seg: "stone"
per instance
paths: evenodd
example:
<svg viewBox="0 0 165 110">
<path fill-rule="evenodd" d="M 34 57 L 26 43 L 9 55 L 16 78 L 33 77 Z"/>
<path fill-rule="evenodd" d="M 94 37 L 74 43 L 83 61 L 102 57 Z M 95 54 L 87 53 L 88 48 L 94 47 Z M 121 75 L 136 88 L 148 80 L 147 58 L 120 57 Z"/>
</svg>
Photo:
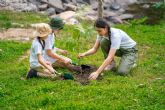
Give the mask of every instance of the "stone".
<svg viewBox="0 0 165 110">
<path fill-rule="evenodd" d="M 122 24 L 124 22 L 118 17 L 109 17 L 105 19 L 107 19 L 107 20 L 116 24 Z"/>
<path fill-rule="evenodd" d="M 48 4 L 41 4 L 43 5 L 39 5 L 38 7 L 40 11 L 44 11 L 45 10 L 48 8 Z"/>
<path fill-rule="evenodd" d="M 66 11 L 64 12 L 59 14 L 58 16 L 60 17 L 64 20 L 74 17 L 76 13 L 73 11 Z"/>
<path fill-rule="evenodd" d="M 115 2 L 111 4 L 110 8 L 113 10 L 119 10 L 121 8 L 120 4 L 119 4 Z"/>
<path fill-rule="evenodd" d="M 48 8 L 46 11 L 47 15 L 51 16 L 52 15 L 56 13 L 56 10 L 53 8 Z"/>
<path fill-rule="evenodd" d="M 95 21 L 97 18 L 97 16 L 87 15 L 86 14 L 85 19 L 88 20 Z"/>
<path fill-rule="evenodd" d="M 65 10 L 63 6 L 63 4 L 61 0 L 49 0 L 48 2 L 50 6 L 51 4 L 51 7 L 53 7 L 57 10 L 55 11 L 59 13 L 64 11 Z"/>
<path fill-rule="evenodd" d="M 68 19 L 64 21 L 66 23 L 64 24 L 72 25 L 79 24 L 78 20 L 74 18 L 69 18 L 71 19 Z"/>
<path fill-rule="evenodd" d="M 118 17 L 122 20 L 131 19 L 134 17 L 132 14 L 131 14 L 123 14 Z"/>
<path fill-rule="evenodd" d="M 77 0 L 71 0 L 74 5 L 77 5 Z"/>
<path fill-rule="evenodd" d="M 104 16 L 107 17 L 112 16 L 110 17 L 114 16 L 118 16 L 117 15 L 115 12 L 109 11 L 104 11 Z"/>
<path fill-rule="evenodd" d="M 83 4 L 86 3 L 82 0 L 76 0 L 78 4 L 79 3 Z"/>
<path fill-rule="evenodd" d="M 82 0 L 85 2 L 89 4 L 91 4 L 91 0 Z"/>
<path fill-rule="evenodd" d="M 34 11 L 32 12 L 37 12 L 38 9 L 37 6 L 31 3 L 26 4 L 28 3 L 15 3 L 11 5 L 12 8 L 13 6 L 14 10 L 18 11 L 29 12 Z"/>
<path fill-rule="evenodd" d="M 71 3 L 71 1 L 69 0 L 62 0 L 63 3 Z"/>
<path fill-rule="evenodd" d="M 76 11 L 77 9 L 78 8 L 74 5 L 70 4 L 63 3 L 65 4 L 63 4 L 66 10 Z"/>
<path fill-rule="evenodd" d="M 50 16 L 50 18 L 54 18 L 58 16 L 57 14 L 54 14 Z"/>
<path fill-rule="evenodd" d="M 149 4 L 145 4 L 142 6 L 145 10 L 146 9 L 150 8 L 150 5 Z"/>
</svg>

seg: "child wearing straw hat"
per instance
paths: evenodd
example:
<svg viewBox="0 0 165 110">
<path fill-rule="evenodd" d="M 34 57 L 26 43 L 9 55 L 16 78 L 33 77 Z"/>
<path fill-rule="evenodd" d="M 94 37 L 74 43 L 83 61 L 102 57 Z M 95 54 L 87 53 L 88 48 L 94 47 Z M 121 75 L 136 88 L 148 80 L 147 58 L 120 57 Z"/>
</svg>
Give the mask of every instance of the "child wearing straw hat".
<svg viewBox="0 0 165 110">
<path fill-rule="evenodd" d="M 40 23 L 35 25 L 36 30 L 36 34 L 37 34 L 35 39 L 33 40 L 30 53 L 30 68 L 31 68 L 29 72 L 28 73 L 26 78 L 28 79 L 34 77 L 54 77 L 57 75 L 53 74 L 56 72 L 53 68 L 51 64 L 52 63 L 48 61 L 44 58 L 45 54 L 45 49 L 44 51 L 45 45 L 45 40 L 52 31 L 49 25 L 45 23 Z"/>
</svg>

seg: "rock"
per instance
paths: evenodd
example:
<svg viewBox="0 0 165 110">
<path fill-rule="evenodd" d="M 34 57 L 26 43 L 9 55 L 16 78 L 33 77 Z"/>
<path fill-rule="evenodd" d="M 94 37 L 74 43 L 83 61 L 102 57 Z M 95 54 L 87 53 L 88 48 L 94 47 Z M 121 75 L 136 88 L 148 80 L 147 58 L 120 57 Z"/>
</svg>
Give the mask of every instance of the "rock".
<svg viewBox="0 0 165 110">
<path fill-rule="evenodd" d="M 145 10 L 146 9 L 150 8 L 150 5 L 149 4 L 145 4 L 142 6 Z"/>
<path fill-rule="evenodd" d="M 45 10 L 48 8 L 48 4 L 41 4 L 43 5 L 39 5 L 38 7 L 40 11 L 44 11 Z"/>
<path fill-rule="evenodd" d="M 91 4 L 91 0 L 82 0 L 85 2 L 89 4 Z"/>
<path fill-rule="evenodd" d="M 63 3 L 71 3 L 71 1 L 69 0 L 62 0 Z"/>
<path fill-rule="evenodd" d="M 110 8 L 113 10 L 119 10 L 121 8 L 120 4 L 119 4 L 115 2 L 111 4 Z"/>
<path fill-rule="evenodd" d="M 65 24 L 73 25 L 78 24 L 79 24 L 78 20 L 74 18 L 71 18 L 69 19 L 63 22 L 65 22 Z"/>
<path fill-rule="evenodd" d="M 124 22 L 118 17 L 109 17 L 105 19 L 107 19 L 107 20 L 116 24 L 122 24 Z"/>
<path fill-rule="evenodd" d="M 22 11 L 27 12 L 37 12 L 38 10 L 37 6 L 31 3 L 27 5 L 28 6 L 23 8 L 25 9 L 22 9 Z"/>
<path fill-rule="evenodd" d="M 97 18 L 97 16 L 87 15 L 86 14 L 85 19 L 88 20 L 95 21 Z"/>
<path fill-rule="evenodd" d="M 14 10 L 26 12 L 30 12 L 31 11 L 36 12 L 38 10 L 37 6 L 31 3 L 27 4 L 28 3 L 17 3 L 13 4 L 10 6 L 14 8 Z"/>
<path fill-rule="evenodd" d="M 46 11 L 46 13 L 50 16 L 56 13 L 56 10 L 53 8 L 48 8 Z"/>
<path fill-rule="evenodd" d="M 28 0 L 28 2 L 34 4 L 38 6 L 41 5 L 41 1 L 37 0 Z"/>
<path fill-rule="evenodd" d="M 121 8 L 116 12 L 120 13 L 124 13 L 126 11 L 122 8 Z"/>
<path fill-rule="evenodd" d="M 70 4 L 63 3 L 65 4 L 63 4 L 66 10 L 76 11 L 77 9 L 78 8 L 74 5 Z"/>
<path fill-rule="evenodd" d="M 116 0 L 118 4 L 122 5 L 120 6 L 127 5 L 127 6 L 131 4 L 137 3 L 138 0 Z"/>
<path fill-rule="evenodd" d="M 55 11 L 59 13 L 64 11 L 65 9 L 64 8 L 61 0 L 49 0 L 48 2 L 50 6 L 51 4 L 51 7 L 53 7 L 57 10 Z"/>
<path fill-rule="evenodd" d="M 123 14 L 118 17 L 122 20 L 131 19 L 134 17 L 132 14 L 131 14 Z"/>
<path fill-rule="evenodd" d="M 116 16 L 118 15 L 114 12 L 110 11 L 104 11 L 104 17 L 108 17 L 111 16 L 109 17 Z"/>
<path fill-rule="evenodd" d="M 91 10 L 90 10 L 84 15 L 90 15 L 94 16 L 97 15 L 97 11 Z"/>
<path fill-rule="evenodd" d="M 76 13 L 73 11 L 66 11 L 64 12 L 59 14 L 58 16 L 60 17 L 64 20 L 74 17 Z"/>
<path fill-rule="evenodd" d="M 52 18 L 59 16 L 56 14 L 54 14 L 49 17 Z"/>
<path fill-rule="evenodd" d="M 74 5 L 77 5 L 77 0 L 71 0 Z"/>
<path fill-rule="evenodd" d="M 82 0 L 75 0 L 77 1 L 77 3 L 83 4 L 86 3 Z"/>
</svg>

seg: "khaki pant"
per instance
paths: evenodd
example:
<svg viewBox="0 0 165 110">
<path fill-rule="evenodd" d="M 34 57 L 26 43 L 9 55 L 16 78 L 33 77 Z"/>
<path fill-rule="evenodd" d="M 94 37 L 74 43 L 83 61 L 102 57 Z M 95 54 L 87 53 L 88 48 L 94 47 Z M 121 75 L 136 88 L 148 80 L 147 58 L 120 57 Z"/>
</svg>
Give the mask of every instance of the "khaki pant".
<svg viewBox="0 0 165 110">
<path fill-rule="evenodd" d="M 134 48 L 122 49 L 118 49 L 115 55 L 116 56 L 121 57 L 121 58 L 118 68 L 117 72 L 122 75 L 123 75 L 130 72 L 131 69 L 136 62 L 138 54 L 138 52 L 137 54 L 138 50 L 136 46 L 132 47 Z M 106 59 L 109 53 L 110 47 L 110 41 L 104 38 L 103 37 L 100 43 L 102 52 L 103 52 L 104 56 L 105 60 Z"/>
<path fill-rule="evenodd" d="M 37 67 L 33 68 L 33 69 L 37 71 L 37 76 L 42 77 L 49 77 L 53 78 L 57 75 L 51 73 L 49 70 L 42 66 Z"/>
</svg>

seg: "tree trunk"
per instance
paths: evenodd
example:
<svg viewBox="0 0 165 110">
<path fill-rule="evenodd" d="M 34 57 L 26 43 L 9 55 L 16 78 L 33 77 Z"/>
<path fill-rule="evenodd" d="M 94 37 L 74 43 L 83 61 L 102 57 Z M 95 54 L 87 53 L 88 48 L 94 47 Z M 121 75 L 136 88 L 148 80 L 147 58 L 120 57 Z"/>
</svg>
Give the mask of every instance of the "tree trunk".
<svg viewBox="0 0 165 110">
<path fill-rule="evenodd" d="M 98 0 L 98 18 L 103 18 L 103 4 L 104 0 Z"/>
</svg>

